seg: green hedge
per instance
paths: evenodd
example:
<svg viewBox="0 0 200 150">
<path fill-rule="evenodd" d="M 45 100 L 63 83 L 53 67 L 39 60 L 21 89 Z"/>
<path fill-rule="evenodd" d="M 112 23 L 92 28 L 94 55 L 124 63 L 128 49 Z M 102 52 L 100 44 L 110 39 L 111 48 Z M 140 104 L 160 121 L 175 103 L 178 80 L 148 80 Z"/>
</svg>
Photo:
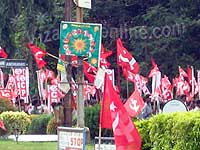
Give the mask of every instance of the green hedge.
<svg viewBox="0 0 200 150">
<path fill-rule="evenodd" d="M 138 129 L 140 133 L 142 140 L 142 150 L 199 150 L 200 148 L 200 111 L 194 112 L 190 111 L 192 112 L 181 112 L 165 114 L 161 114 L 153 116 L 150 118 L 146 120 L 134 120 L 134 122 Z M 92 107 L 86 107 L 85 110 L 85 124 L 90 130 L 91 137 L 93 140 L 95 136 L 98 136 L 99 124 L 98 126 L 99 120 L 100 105 L 96 105 Z M 113 136 L 112 131 L 103 129 L 102 132 L 102 136 Z"/>
<path fill-rule="evenodd" d="M 182 113 L 184 112 L 165 114 L 161 114 L 154 116 L 147 120 L 139 121 L 135 122 L 136 126 L 137 126 L 142 138 L 143 143 L 142 150 L 199 150 L 200 146 L 200 112 L 198 111 L 196 112 L 188 112 Z"/>
<path fill-rule="evenodd" d="M 31 134 L 46 134 L 47 128 L 48 123 L 52 117 L 52 115 L 44 114 L 40 115 L 34 115 L 30 118 L 32 118 L 31 123 L 28 129 L 28 132 L 26 133 Z"/>
</svg>

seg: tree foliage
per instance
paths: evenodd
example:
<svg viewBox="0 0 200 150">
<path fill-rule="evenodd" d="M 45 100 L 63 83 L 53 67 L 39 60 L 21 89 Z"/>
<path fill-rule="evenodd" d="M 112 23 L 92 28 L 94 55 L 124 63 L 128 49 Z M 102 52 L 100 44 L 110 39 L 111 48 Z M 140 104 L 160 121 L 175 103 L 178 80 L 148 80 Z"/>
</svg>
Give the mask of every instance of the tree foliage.
<svg viewBox="0 0 200 150">
<path fill-rule="evenodd" d="M 102 23 L 103 27 L 103 31 L 102 36 L 105 47 L 113 51 L 113 55 L 109 59 L 112 65 L 112 68 L 116 68 L 116 38 L 121 37 L 124 42 L 125 47 L 132 53 L 141 66 L 140 74 L 147 76 L 151 67 L 151 58 L 153 57 L 158 65 L 162 73 L 170 77 L 171 81 L 177 72 L 178 64 L 184 68 L 191 64 L 196 70 L 200 68 L 200 53 L 199 49 L 200 45 L 199 40 L 200 25 L 199 14 L 200 13 L 199 0 L 187 0 L 183 1 L 175 0 L 107 0 L 103 1 L 99 0 L 92 0 L 92 10 L 84 10 L 84 22 L 91 22 Z M 0 3 L 0 45 L 5 48 L 10 58 L 24 58 L 28 61 L 30 70 L 34 70 L 31 76 L 32 79 L 36 79 L 34 73 L 37 68 L 30 52 L 26 47 L 26 43 L 31 41 L 47 50 L 58 57 L 59 39 L 59 25 L 61 20 L 63 20 L 64 10 L 64 0 L 48 0 L 44 1 L 36 0 L 22 0 L 18 1 L 10 0 L 2 0 Z M 56 72 L 56 66 L 57 60 L 48 56 L 44 59 L 48 62 L 48 67 Z M 73 5 L 73 22 L 75 17 L 74 13 L 75 8 Z"/>
<path fill-rule="evenodd" d="M 200 24 L 199 15 L 200 9 L 199 7 L 200 1 L 198 0 L 193 1 L 189 0 L 182 1 L 174 0 L 168 0 L 164 1 L 158 0 L 153 1 L 151 0 L 118 0 L 120 1 L 110 0 L 104 1 L 96 0 L 92 10 L 90 11 L 91 21 L 100 22 L 103 24 L 103 42 L 106 48 L 113 50 L 114 54 L 110 60 L 112 63 L 114 68 L 116 68 L 116 38 L 120 37 L 124 42 L 125 47 L 129 50 L 140 64 L 141 68 L 140 74 L 147 76 L 151 68 L 151 58 L 154 58 L 161 72 L 166 75 L 172 80 L 178 72 L 178 65 L 182 66 L 185 70 L 188 65 L 194 66 L 195 70 L 200 69 L 200 61 L 199 40 Z"/>
</svg>

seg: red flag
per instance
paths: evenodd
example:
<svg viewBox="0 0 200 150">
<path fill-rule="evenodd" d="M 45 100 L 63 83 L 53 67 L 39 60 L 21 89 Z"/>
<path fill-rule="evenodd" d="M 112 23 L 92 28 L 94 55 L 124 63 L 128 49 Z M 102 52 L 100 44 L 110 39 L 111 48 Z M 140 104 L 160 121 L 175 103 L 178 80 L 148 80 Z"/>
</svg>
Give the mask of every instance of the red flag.
<svg viewBox="0 0 200 150">
<path fill-rule="evenodd" d="M 37 65 L 39 69 L 43 68 L 46 64 L 46 62 L 41 58 L 43 57 L 48 53 L 44 50 L 30 43 L 29 42 L 27 46 L 30 50 L 31 48 L 31 51 L 36 61 Z"/>
<path fill-rule="evenodd" d="M 160 72 L 158 67 L 157 64 L 156 64 L 154 59 L 152 58 L 151 57 L 152 68 L 148 76 L 150 78 L 154 76 L 155 75 Z"/>
<path fill-rule="evenodd" d="M 164 101 L 165 100 L 169 100 L 173 98 L 172 91 L 172 85 L 169 80 L 167 76 L 165 74 L 164 76 L 161 80 L 161 89 L 162 93 L 161 91 L 162 94 L 161 95 Z"/>
<path fill-rule="evenodd" d="M 109 106 L 110 108 L 111 99 L 110 94 L 107 95 L 111 89 L 108 88 L 113 86 L 113 81 L 109 81 L 111 82 L 105 84 L 105 80 L 107 79 L 105 79 L 108 75 L 112 76 L 112 75 L 111 71 L 110 74 L 106 73 L 106 77 L 104 79 L 104 90 L 103 97 L 101 105 L 100 123 L 101 127 L 103 128 L 112 129 L 112 125 L 111 116 L 110 110 Z M 113 79 L 112 77 L 109 79 Z M 112 84 L 110 85 L 107 84 Z"/>
<path fill-rule="evenodd" d="M 198 85 L 194 76 L 194 70 L 193 66 L 188 66 L 187 68 L 188 82 L 190 84 L 191 88 L 191 94 L 190 92 L 191 97 L 195 97 L 193 96 L 198 93 Z"/>
<path fill-rule="evenodd" d="M 109 77 L 107 73 L 105 79 L 104 93 L 102 109 L 101 118 L 104 117 L 104 121 L 107 121 L 108 128 L 112 125 L 115 141 L 116 146 L 116 150 L 141 150 L 141 138 L 139 133 L 132 121 L 123 105 L 122 101 L 121 101 L 119 96 L 116 92 L 113 87 L 112 82 Z M 102 126 L 104 122 L 101 122 Z M 107 108 L 104 107 L 106 106 Z M 113 124 L 109 124 L 110 123 L 111 123 Z"/>
<path fill-rule="evenodd" d="M 0 57 L 7 58 L 8 56 L 8 55 L 3 48 L 0 47 Z"/>
<path fill-rule="evenodd" d="M 158 65 L 155 63 L 155 59 L 153 58 L 151 58 L 152 68 L 156 67 Z"/>
<path fill-rule="evenodd" d="M 6 129 L 4 125 L 4 123 L 1 119 L 0 122 L 0 128 L 6 131 Z"/>
<path fill-rule="evenodd" d="M 159 72 L 160 72 L 158 67 L 156 66 L 158 65 L 155 65 L 150 72 L 148 76 L 150 78 L 157 74 Z"/>
<path fill-rule="evenodd" d="M 106 59 L 108 57 L 111 55 L 112 55 L 112 51 L 105 52 L 105 49 L 102 44 L 101 49 L 100 62 L 100 67 L 102 67 L 109 68 L 110 64 Z"/>
<path fill-rule="evenodd" d="M 179 75 L 181 78 L 188 77 L 187 73 L 179 66 L 178 67 L 179 71 Z"/>
<path fill-rule="evenodd" d="M 140 67 L 138 63 L 134 58 L 123 45 L 121 40 L 119 37 L 117 40 L 117 61 L 118 65 L 122 67 L 122 68 L 126 68 L 131 71 L 131 72 L 135 74 L 139 72 Z"/>
<path fill-rule="evenodd" d="M 136 116 L 140 113 L 144 106 L 144 102 L 138 91 L 139 90 L 135 90 L 132 94 L 128 99 L 124 105 L 124 106 L 131 117 L 135 117 Z"/>
<path fill-rule="evenodd" d="M 86 83 L 85 82 L 84 89 L 84 99 L 88 99 L 87 98 L 89 99 L 91 94 L 93 96 L 94 96 L 96 92 L 96 90 L 95 86 L 92 86 Z"/>
<path fill-rule="evenodd" d="M 94 83 L 95 77 L 97 72 L 97 68 L 96 68 L 87 62 L 85 61 L 83 61 L 84 67 L 84 73 L 86 77 L 90 83 Z"/>
</svg>

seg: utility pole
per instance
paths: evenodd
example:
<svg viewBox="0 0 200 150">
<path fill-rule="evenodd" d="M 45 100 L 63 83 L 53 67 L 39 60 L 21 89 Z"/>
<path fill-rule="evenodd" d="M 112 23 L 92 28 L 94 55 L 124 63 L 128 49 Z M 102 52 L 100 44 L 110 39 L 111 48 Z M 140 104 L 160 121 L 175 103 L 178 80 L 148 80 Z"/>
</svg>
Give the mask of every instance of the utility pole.
<svg viewBox="0 0 200 150">
<path fill-rule="evenodd" d="M 72 103 L 71 101 L 72 97 L 71 88 L 65 96 L 64 99 L 64 126 L 66 126 L 71 127 L 72 125 Z M 65 0 L 64 19 L 66 21 L 72 21 L 72 7 L 73 3 L 72 0 Z M 67 56 L 67 54 L 65 58 L 67 63 L 66 65 L 65 63 L 66 75 L 67 81 L 69 85 L 71 83 L 72 71 L 71 60 L 71 56 Z"/>
<path fill-rule="evenodd" d="M 78 127 L 85 127 L 84 118 L 85 118 L 84 111 L 84 98 L 83 94 L 84 90 L 84 82 L 83 65 L 83 57 L 79 56 L 78 59 L 78 67 L 77 74 L 78 90 L 78 94 L 77 111 L 77 123 Z M 83 8 L 76 6 L 76 21 L 79 22 L 83 22 Z"/>
</svg>

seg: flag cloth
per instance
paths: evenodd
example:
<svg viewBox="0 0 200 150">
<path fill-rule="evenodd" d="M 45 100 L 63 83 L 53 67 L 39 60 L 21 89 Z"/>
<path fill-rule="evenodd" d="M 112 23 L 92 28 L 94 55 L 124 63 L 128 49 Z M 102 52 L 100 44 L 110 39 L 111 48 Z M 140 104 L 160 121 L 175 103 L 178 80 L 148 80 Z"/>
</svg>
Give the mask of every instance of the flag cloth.
<svg viewBox="0 0 200 150">
<path fill-rule="evenodd" d="M 110 87 L 112 87 L 113 81 L 109 81 L 111 82 L 105 84 L 105 77 L 104 79 L 104 90 L 103 97 L 101 105 L 100 123 L 102 128 L 112 129 L 112 125 L 111 116 L 110 108 L 108 107 L 110 107 L 110 103 L 111 99 L 110 94 L 107 95 L 107 93 L 111 92 L 109 88 Z M 110 74 L 110 77 L 112 73 L 109 74 L 107 73 L 104 75 L 109 76 Z M 112 79 L 112 78 L 113 77 L 109 78 Z M 110 84 L 112 85 L 107 85 Z"/>
<path fill-rule="evenodd" d="M 161 92 L 162 90 L 161 94 L 162 92 L 161 96 L 164 101 L 166 101 L 167 99 L 167 101 L 172 99 L 173 98 L 172 91 L 172 85 L 167 76 L 165 74 L 164 76 L 161 80 Z"/>
<path fill-rule="evenodd" d="M 160 72 L 158 67 L 156 66 L 158 65 L 155 65 L 150 72 L 148 76 L 150 78 L 151 78 Z"/>
<path fill-rule="evenodd" d="M 134 58 L 123 45 L 121 40 L 119 37 L 117 40 L 117 64 L 123 68 L 127 68 L 128 71 L 129 69 L 132 73 L 137 74 L 139 71 L 140 67 L 138 62 L 136 62 L 136 60 Z"/>
<path fill-rule="evenodd" d="M 94 83 L 95 77 L 97 72 L 97 68 L 88 63 L 89 62 L 83 61 L 84 69 L 83 70 L 84 74 L 90 83 Z"/>
<path fill-rule="evenodd" d="M 46 63 L 42 58 L 48 53 L 46 51 L 30 43 L 29 42 L 27 46 L 30 50 L 31 48 L 31 51 L 36 61 L 37 65 L 39 69 L 43 68 L 46 64 Z"/>
<path fill-rule="evenodd" d="M 6 131 L 6 129 L 3 121 L 1 119 L 0 121 L 0 128 Z"/>
<path fill-rule="evenodd" d="M 0 47 L 0 57 L 5 58 L 9 57 L 8 56 L 8 55 L 2 47 Z"/>
<path fill-rule="evenodd" d="M 109 67 L 111 64 L 106 60 L 108 56 L 109 57 L 111 54 L 112 56 L 112 51 L 108 51 L 106 52 L 104 47 L 105 46 L 101 45 L 100 61 L 100 67 L 103 68 L 109 68 Z"/>
<path fill-rule="evenodd" d="M 136 116 L 140 113 L 144 106 L 144 102 L 142 97 L 141 97 L 139 92 L 137 91 L 139 90 L 135 90 L 132 94 L 128 99 L 124 105 L 124 106 L 131 117 L 135 117 Z"/>
<path fill-rule="evenodd" d="M 185 76 L 187 79 L 188 75 L 181 67 L 182 66 L 178 66 L 179 74 L 180 77 L 184 79 Z"/>
<path fill-rule="evenodd" d="M 121 101 L 119 96 L 116 92 L 113 87 L 112 80 L 111 81 L 108 74 L 106 74 L 105 78 L 104 95 L 103 99 L 104 107 L 102 107 L 101 117 L 106 117 L 105 121 L 107 120 L 109 123 L 109 119 L 111 120 L 114 137 L 115 138 L 116 150 L 141 150 L 141 138 L 139 133 L 128 114 Z M 107 106 L 107 110 L 105 110 L 105 106 Z"/>
</svg>

